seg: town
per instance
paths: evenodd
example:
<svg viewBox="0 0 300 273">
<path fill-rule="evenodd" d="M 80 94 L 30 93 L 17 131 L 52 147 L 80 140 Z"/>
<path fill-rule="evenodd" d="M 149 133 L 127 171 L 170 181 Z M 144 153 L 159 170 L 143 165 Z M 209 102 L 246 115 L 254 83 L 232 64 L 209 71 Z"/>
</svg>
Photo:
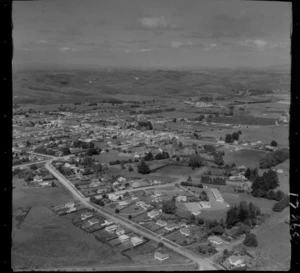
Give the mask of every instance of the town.
<svg viewBox="0 0 300 273">
<path fill-rule="evenodd" d="M 227 105 L 221 100 L 222 107 L 229 110 L 215 114 L 220 104 L 214 99 L 210 105 L 183 103 L 182 109 L 172 109 L 149 102 L 123 102 L 78 103 L 55 106 L 46 111 L 35 110 L 30 106 L 14 105 L 13 167 L 14 187 L 37 188 L 51 188 L 68 187 L 75 198 L 62 203 L 49 205 L 49 209 L 59 216 L 69 221 L 76 227 L 94 236 L 96 240 L 111 247 L 120 254 L 134 260 L 145 259 L 168 264 L 185 256 L 192 265 L 190 269 L 215 269 L 256 268 L 258 257 L 255 248 L 259 243 L 257 237 L 270 218 L 285 215 L 284 219 L 288 224 L 288 169 L 289 149 L 279 132 L 286 131 L 289 116 L 285 110 L 278 111 L 277 117 L 268 120 L 269 124 L 255 125 L 245 125 L 243 115 L 240 119 L 240 105 Z M 253 137 L 253 133 L 258 127 L 270 132 L 268 141 Z M 132 108 L 143 105 L 147 104 L 148 112 L 144 114 L 132 112 Z M 280 101 L 270 91 L 268 105 L 280 105 Z M 241 123 L 216 122 L 216 118 L 227 118 L 239 119 Z M 251 98 L 242 104 L 247 109 L 247 119 L 251 119 Z M 211 109 L 209 113 L 199 115 L 199 109 Z M 187 101 L 203 101 L 201 97 L 193 97 Z M 189 112 L 190 118 L 184 118 L 184 111 Z M 109 118 L 104 118 L 106 110 L 110 112 Z M 26 217 L 22 209 L 21 220 Z M 156 109 L 164 110 L 157 113 Z"/>
</svg>

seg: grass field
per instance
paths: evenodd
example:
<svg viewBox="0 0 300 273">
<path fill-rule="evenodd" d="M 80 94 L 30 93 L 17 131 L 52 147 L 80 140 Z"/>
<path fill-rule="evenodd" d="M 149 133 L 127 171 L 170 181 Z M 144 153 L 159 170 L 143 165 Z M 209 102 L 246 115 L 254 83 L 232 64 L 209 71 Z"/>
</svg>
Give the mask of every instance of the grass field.
<svg viewBox="0 0 300 273">
<path fill-rule="evenodd" d="M 259 229 L 257 233 L 257 237 L 259 244 L 258 248 L 256 249 L 257 261 L 258 262 L 256 268 L 253 270 L 267 270 L 276 271 L 281 270 L 285 271 L 290 269 L 291 252 L 290 235 L 290 228 L 288 224 L 284 223 L 284 219 L 289 215 L 289 210 L 285 210 L 280 213 L 274 213 L 272 217 L 267 220 Z"/>
<path fill-rule="evenodd" d="M 75 266 L 97 265 L 103 263 L 110 263 L 127 262 L 126 258 L 117 254 L 107 246 L 96 241 L 94 237 L 76 227 L 68 220 L 60 217 L 50 210 L 50 205 L 60 205 L 73 200 L 72 196 L 62 188 L 49 188 L 47 189 L 35 188 L 29 189 L 17 189 L 13 191 L 13 217 L 19 207 L 25 207 L 30 205 L 32 207 L 30 211 L 19 229 L 13 227 L 12 240 L 12 248 L 11 252 L 12 258 L 12 268 L 18 268 L 25 267 L 29 268 L 42 267 Z"/>
<path fill-rule="evenodd" d="M 225 152 L 225 156 L 223 157 L 225 164 L 226 166 L 226 164 L 230 165 L 234 163 L 238 166 L 243 165 L 247 167 L 254 168 L 259 166 L 259 163 L 260 159 L 264 157 L 266 153 L 262 151 L 245 150 L 243 149 L 244 150 L 234 151 L 227 151 Z"/>
<path fill-rule="evenodd" d="M 262 143 L 266 144 L 270 144 L 272 140 L 274 140 L 279 144 L 277 145 L 282 145 L 286 146 L 289 145 L 289 129 L 288 125 L 280 125 L 278 126 L 262 126 L 258 128 L 245 128 L 240 131 L 242 131 L 242 135 L 240 136 L 240 140 L 249 141 L 262 141 Z"/>
</svg>

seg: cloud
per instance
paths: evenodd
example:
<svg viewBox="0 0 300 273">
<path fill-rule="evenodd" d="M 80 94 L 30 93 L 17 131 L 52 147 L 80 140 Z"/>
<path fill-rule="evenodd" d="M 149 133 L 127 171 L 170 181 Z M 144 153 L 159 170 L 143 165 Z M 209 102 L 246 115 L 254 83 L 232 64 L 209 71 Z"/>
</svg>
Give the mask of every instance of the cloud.
<svg viewBox="0 0 300 273">
<path fill-rule="evenodd" d="M 36 42 L 39 44 L 46 44 L 50 43 L 46 40 L 40 40 Z"/>
<path fill-rule="evenodd" d="M 188 41 L 189 42 L 176 41 L 172 41 L 171 43 L 171 47 L 173 48 L 177 48 L 185 46 L 192 46 L 193 44 L 192 42 Z"/>
<path fill-rule="evenodd" d="M 142 48 L 144 49 L 140 49 L 139 52 L 150 52 L 154 50 L 151 48 Z"/>
<path fill-rule="evenodd" d="M 62 47 L 58 49 L 59 51 L 64 52 L 75 52 L 79 50 L 75 48 L 66 47 Z"/>
<path fill-rule="evenodd" d="M 265 48 L 268 44 L 268 42 L 264 40 L 258 39 L 254 40 L 250 39 L 246 39 L 248 40 L 245 40 L 238 43 L 243 46 L 254 47 L 260 49 L 261 49 Z"/>
<path fill-rule="evenodd" d="M 171 29 L 176 27 L 170 23 L 170 20 L 163 16 L 160 17 L 147 17 L 139 18 L 138 20 L 141 25 L 145 28 L 152 29 Z"/>
</svg>

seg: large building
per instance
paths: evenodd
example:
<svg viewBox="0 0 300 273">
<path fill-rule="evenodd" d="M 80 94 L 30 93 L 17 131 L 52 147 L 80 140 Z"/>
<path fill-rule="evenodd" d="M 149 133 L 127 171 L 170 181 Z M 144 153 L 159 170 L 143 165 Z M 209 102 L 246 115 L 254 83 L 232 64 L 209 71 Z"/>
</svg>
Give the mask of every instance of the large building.
<svg viewBox="0 0 300 273">
<path fill-rule="evenodd" d="M 221 194 L 218 189 L 214 188 L 211 189 L 211 190 L 213 194 L 216 199 L 216 201 L 220 202 L 224 202 L 224 200 Z"/>
</svg>

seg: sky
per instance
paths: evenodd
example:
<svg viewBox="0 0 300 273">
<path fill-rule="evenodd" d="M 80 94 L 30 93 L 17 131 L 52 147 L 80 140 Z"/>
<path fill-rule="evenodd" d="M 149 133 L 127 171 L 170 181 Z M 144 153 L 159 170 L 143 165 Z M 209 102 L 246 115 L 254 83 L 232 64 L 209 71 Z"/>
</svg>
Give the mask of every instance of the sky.
<svg viewBox="0 0 300 273">
<path fill-rule="evenodd" d="M 109 67 L 173 68 L 230 67 L 258 67 L 284 65 L 290 65 L 291 7 L 291 3 L 277 2 L 220 0 L 81 0 L 47 0 L 43 1 L 13 1 L 13 29 L 14 51 L 13 66 L 29 66 L 35 64 L 64 66 L 65 65 L 91 67 Z"/>
</svg>

